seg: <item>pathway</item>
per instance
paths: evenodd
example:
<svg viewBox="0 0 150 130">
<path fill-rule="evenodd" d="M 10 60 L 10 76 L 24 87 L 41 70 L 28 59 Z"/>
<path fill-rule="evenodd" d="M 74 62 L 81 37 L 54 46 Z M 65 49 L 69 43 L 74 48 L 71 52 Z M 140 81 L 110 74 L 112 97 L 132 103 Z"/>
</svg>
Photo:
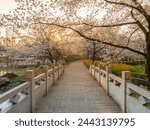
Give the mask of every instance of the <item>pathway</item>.
<svg viewBox="0 0 150 130">
<path fill-rule="evenodd" d="M 88 70 L 83 64 L 81 61 L 77 61 L 72 63 L 65 69 L 65 72 L 61 79 L 57 81 L 55 85 L 51 88 L 47 96 L 43 97 L 39 102 L 39 103 L 36 107 L 36 108 L 35 112 L 42 113 L 55 113 L 60 112 L 65 113 L 69 112 L 74 113 L 76 112 L 81 113 L 109 113 L 109 112 L 113 113 L 117 113 L 121 112 L 120 108 L 119 107 L 115 102 L 113 99 L 106 95 L 106 94 L 102 87 L 101 88 L 98 84 L 91 76 L 88 72 Z"/>
</svg>

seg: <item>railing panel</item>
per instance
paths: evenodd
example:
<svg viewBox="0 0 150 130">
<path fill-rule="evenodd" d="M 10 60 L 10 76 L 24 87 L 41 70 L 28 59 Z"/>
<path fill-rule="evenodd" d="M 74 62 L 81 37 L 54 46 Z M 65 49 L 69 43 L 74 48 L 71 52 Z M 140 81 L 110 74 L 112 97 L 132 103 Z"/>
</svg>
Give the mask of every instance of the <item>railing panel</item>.
<svg viewBox="0 0 150 130">
<path fill-rule="evenodd" d="M 99 80 L 99 71 L 96 71 L 95 74 L 95 78 L 98 82 Z"/>
<path fill-rule="evenodd" d="M 131 83 L 127 83 L 127 112 L 136 112 L 134 113 L 143 112 L 150 112 L 150 108 L 145 106 L 147 105 L 145 104 L 150 104 L 150 92 L 138 86 Z M 135 95 L 136 93 L 136 97 Z"/>
<path fill-rule="evenodd" d="M 46 89 L 45 84 L 46 86 L 45 81 L 43 81 L 40 83 L 41 84 L 37 86 L 34 91 L 35 91 L 35 106 L 39 101 L 43 96 L 44 96 L 46 92 Z"/>
<path fill-rule="evenodd" d="M 53 71 L 53 69 L 47 70 L 49 69 L 45 69 L 45 73 L 43 73 L 38 76 L 34 77 L 34 71 L 30 70 L 29 72 L 28 70 L 28 75 L 29 79 L 27 80 L 30 82 L 26 82 L 4 93 L 0 95 L 0 113 L 3 112 L 7 112 L 22 113 L 34 111 L 34 102 L 36 105 L 43 96 L 44 96 L 53 84 L 53 79 L 55 76 L 55 80 L 56 80 L 61 76 L 63 72 L 62 70 L 62 66 L 56 66 L 54 70 L 55 70 L 55 73 Z M 56 75 L 54 76 L 52 75 L 54 74 Z M 48 86 L 48 90 L 47 89 Z M 31 95 L 32 93 L 32 97 Z"/>
<path fill-rule="evenodd" d="M 55 71 L 55 82 L 58 78 L 58 71 L 59 70 Z"/>
<path fill-rule="evenodd" d="M 148 98 L 149 100 L 150 98 L 150 92 L 145 89 L 131 83 L 127 83 L 127 87 L 132 90 L 142 95 L 143 96 Z"/>
<path fill-rule="evenodd" d="M 150 100 L 150 92 L 145 89 L 131 83 L 128 82 L 132 81 L 130 79 L 131 72 L 127 71 L 124 71 L 122 74 L 122 78 L 119 77 L 109 73 L 108 71 L 108 73 L 105 71 L 101 69 L 100 68 L 100 73 L 98 67 L 94 67 L 93 65 L 89 67 L 91 68 L 90 72 L 93 77 L 99 82 L 100 82 L 100 85 L 105 89 L 108 94 L 109 95 L 118 103 L 121 108 L 123 112 L 140 112 L 138 113 L 146 112 L 150 113 L 150 106 L 149 108 Z M 132 93 L 137 95 L 134 97 L 132 94 Z M 107 90 L 108 88 L 108 92 Z M 108 82 L 110 83 L 107 83 Z"/>
<path fill-rule="evenodd" d="M 101 69 L 100 71 L 102 74 L 106 74 L 107 72 L 106 71 Z"/>
<path fill-rule="evenodd" d="M 124 95 L 123 85 L 121 81 L 121 83 L 118 87 L 118 84 L 117 86 L 114 79 L 114 82 L 109 82 L 109 94 L 117 103 L 121 108 L 123 111 L 123 105 L 125 96 Z"/>
<path fill-rule="evenodd" d="M 49 91 L 52 86 L 53 84 L 53 77 L 48 77 L 48 89 Z"/>
<path fill-rule="evenodd" d="M 22 92 L 24 90 L 29 88 L 29 82 L 26 82 L 22 84 L 6 92 L 2 94 L 0 94 L 0 103 L 2 103 L 7 100 L 14 96 L 20 92 Z"/>
<path fill-rule="evenodd" d="M 113 74 L 109 74 L 110 80 L 112 80 L 110 79 L 114 80 L 115 83 L 115 81 L 121 83 L 123 82 L 123 79 Z"/>
<path fill-rule="evenodd" d="M 28 95 L 22 95 L 19 102 L 16 104 L 11 104 L 7 109 L 6 108 L 4 112 L 7 113 L 5 112 L 10 113 L 29 113 L 30 111 L 30 96 Z"/>
<path fill-rule="evenodd" d="M 138 99 L 132 97 L 127 95 L 127 113 L 150 113 L 150 109 L 148 107 L 142 106 L 144 105 L 140 103 Z"/>
<path fill-rule="evenodd" d="M 39 75 L 34 78 L 35 82 L 36 82 L 40 80 L 45 78 L 45 73 L 43 73 Z"/>
<path fill-rule="evenodd" d="M 1 112 L 15 112 L 13 113 L 22 112 L 29 112 L 30 110 L 30 97 L 29 86 L 29 82 L 26 82 L 22 84 L 4 93 L 0 95 L 0 106 Z"/>
</svg>

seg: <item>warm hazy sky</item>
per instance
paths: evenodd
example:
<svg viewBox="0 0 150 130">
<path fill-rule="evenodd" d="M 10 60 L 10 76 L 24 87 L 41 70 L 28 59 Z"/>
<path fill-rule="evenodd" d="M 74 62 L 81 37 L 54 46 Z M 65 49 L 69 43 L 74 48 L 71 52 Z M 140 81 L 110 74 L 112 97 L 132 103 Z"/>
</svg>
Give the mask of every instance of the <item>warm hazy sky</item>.
<svg viewBox="0 0 150 130">
<path fill-rule="evenodd" d="M 16 7 L 16 4 L 14 0 L 0 0 L 0 14 L 4 14 L 8 13 L 8 12 Z M 3 35 L 1 36 L 5 35 L 4 31 L 5 33 L 5 29 L 3 28 L 1 28 L 0 31 L 0 35 Z"/>
<path fill-rule="evenodd" d="M 3 14 L 8 13 L 8 12 L 16 7 L 16 4 L 14 0 L 0 0 L 0 14 Z"/>
</svg>

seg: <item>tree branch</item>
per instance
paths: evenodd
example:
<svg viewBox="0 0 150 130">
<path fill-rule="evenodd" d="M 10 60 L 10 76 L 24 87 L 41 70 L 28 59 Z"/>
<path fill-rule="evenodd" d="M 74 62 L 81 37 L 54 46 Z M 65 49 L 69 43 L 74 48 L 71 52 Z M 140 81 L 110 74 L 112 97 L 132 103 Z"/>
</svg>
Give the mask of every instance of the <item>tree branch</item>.
<svg viewBox="0 0 150 130">
<path fill-rule="evenodd" d="M 137 6 L 138 4 L 139 11 L 140 9 L 142 13 L 143 11 L 143 15 L 146 17 L 147 21 L 149 19 L 149 15 L 140 3 L 136 0 L 132 0 Z"/>
<path fill-rule="evenodd" d="M 138 24 L 135 22 L 128 22 L 126 23 L 122 23 L 109 25 L 94 25 L 86 23 L 82 23 L 85 25 L 91 26 L 95 28 L 98 27 L 112 27 L 123 26 L 127 25 Z"/>
<path fill-rule="evenodd" d="M 138 28 L 136 29 L 131 33 L 129 37 L 126 45 L 124 46 L 128 46 L 130 42 L 130 40 L 134 33 L 138 30 L 140 29 Z M 120 49 L 122 50 L 118 53 L 117 53 L 115 57 L 116 57 L 122 53 L 124 49 Z"/>
<path fill-rule="evenodd" d="M 103 46 L 105 47 L 102 47 L 98 49 L 95 51 L 96 53 L 105 48 L 107 46 Z"/>
<path fill-rule="evenodd" d="M 107 0 L 103 0 L 106 2 L 112 4 L 125 6 L 136 10 L 142 14 L 146 19 L 148 19 L 148 15 L 146 11 L 142 9 L 144 8 L 141 8 L 141 4 L 140 7 L 138 4 L 138 7 L 133 6 L 129 4 L 122 2 L 116 2 Z"/>
<path fill-rule="evenodd" d="M 133 8 L 130 12 L 132 17 L 136 22 L 136 23 L 146 36 L 147 32 L 147 30 L 145 28 L 139 20 L 137 20 L 137 17 L 136 19 L 133 12 Z"/>
<path fill-rule="evenodd" d="M 124 46 L 115 44 L 108 42 L 102 41 L 98 39 L 89 37 L 85 35 L 77 30 L 73 28 L 64 26 L 63 25 L 59 25 L 54 23 L 40 23 L 42 24 L 46 24 L 50 26 L 56 26 L 67 29 L 71 29 L 72 30 L 78 34 L 82 37 L 89 40 L 98 42 L 102 44 L 111 46 L 124 49 L 128 50 L 141 55 L 146 56 L 146 53 L 136 50 L 127 46 Z"/>
</svg>

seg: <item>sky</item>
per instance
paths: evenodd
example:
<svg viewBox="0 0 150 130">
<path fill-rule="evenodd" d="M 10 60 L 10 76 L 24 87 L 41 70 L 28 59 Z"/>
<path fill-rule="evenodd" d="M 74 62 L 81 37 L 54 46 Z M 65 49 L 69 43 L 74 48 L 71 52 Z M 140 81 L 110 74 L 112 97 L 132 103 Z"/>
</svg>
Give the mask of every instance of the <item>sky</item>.
<svg viewBox="0 0 150 130">
<path fill-rule="evenodd" d="M 16 4 L 14 0 L 0 0 L 0 14 L 6 14 L 10 12 L 8 11 L 12 11 L 11 10 L 16 8 Z M 2 28 L 0 30 L 0 36 L 5 36 L 5 30 L 6 29 Z"/>
<path fill-rule="evenodd" d="M 5 14 L 9 12 L 11 10 L 16 8 L 16 4 L 14 0 L 0 0 L 0 14 Z"/>
</svg>

